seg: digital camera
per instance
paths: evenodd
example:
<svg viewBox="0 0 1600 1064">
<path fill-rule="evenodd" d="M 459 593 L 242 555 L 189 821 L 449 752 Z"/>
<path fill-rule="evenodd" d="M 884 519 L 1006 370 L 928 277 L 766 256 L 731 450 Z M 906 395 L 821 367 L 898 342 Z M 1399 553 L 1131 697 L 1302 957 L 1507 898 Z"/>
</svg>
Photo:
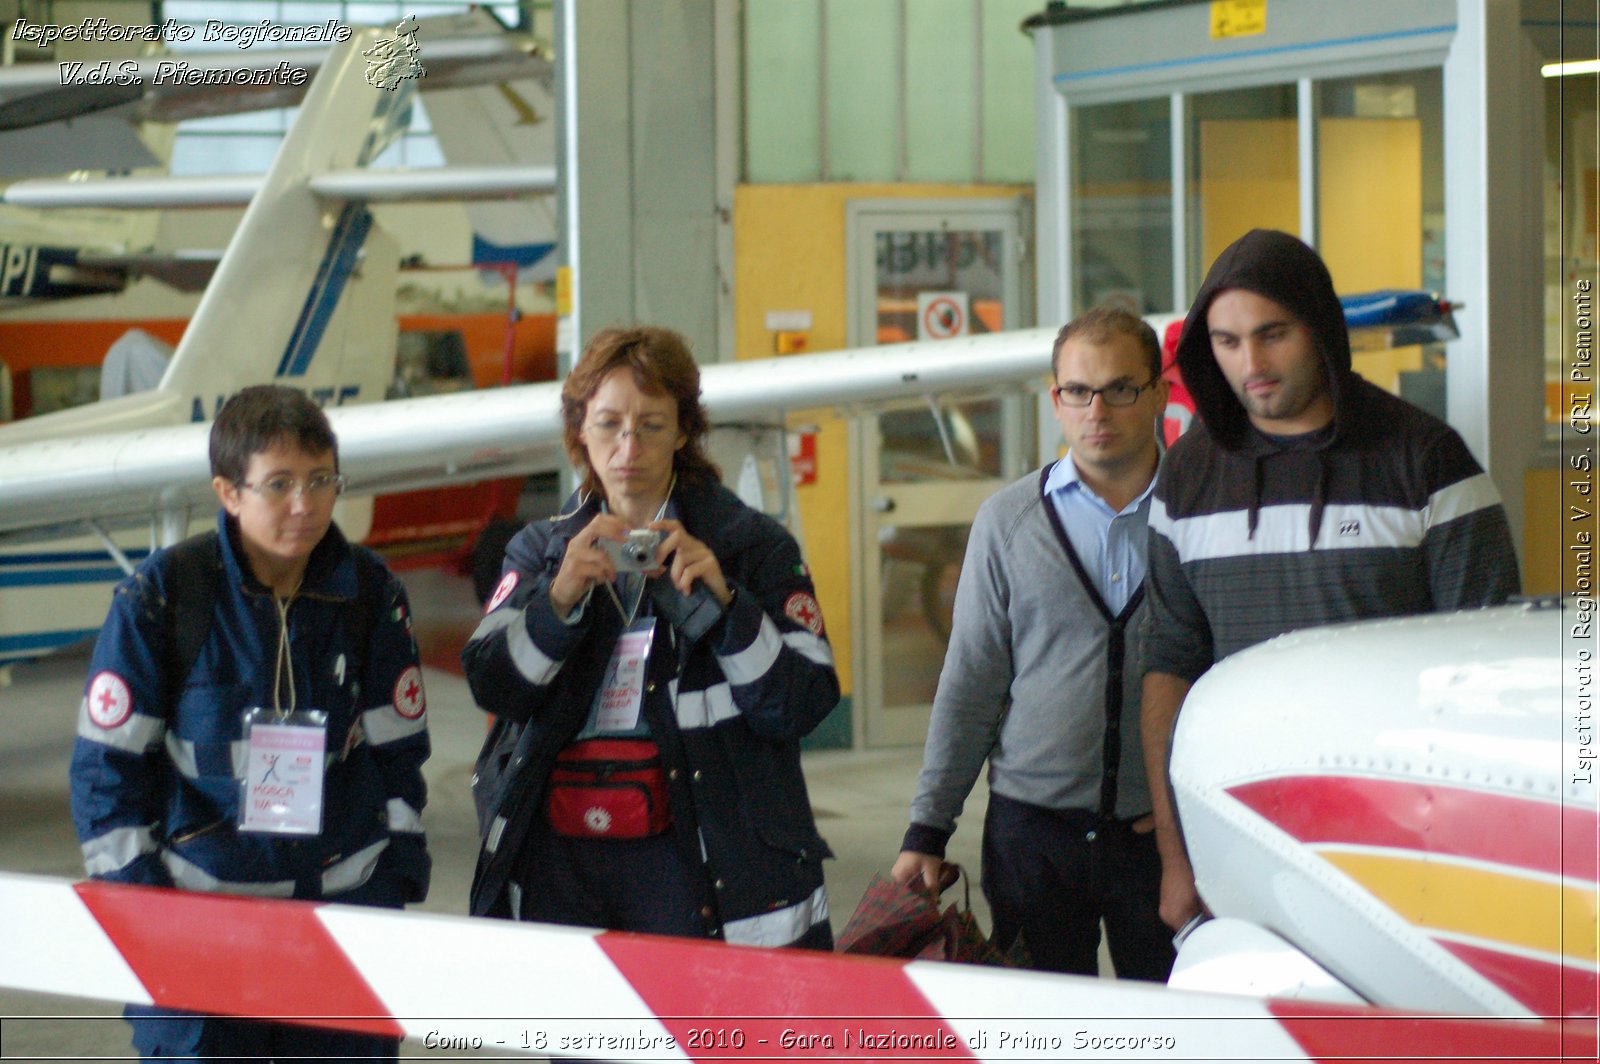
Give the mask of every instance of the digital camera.
<svg viewBox="0 0 1600 1064">
<path fill-rule="evenodd" d="M 620 542 L 603 537 L 598 540 L 601 547 L 611 558 L 617 572 L 643 572 L 657 568 L 656 552 L 662 538 L 660 531 L 645 529 L 633 529 L 628 532 L 625 540 Z"/>
</svg>

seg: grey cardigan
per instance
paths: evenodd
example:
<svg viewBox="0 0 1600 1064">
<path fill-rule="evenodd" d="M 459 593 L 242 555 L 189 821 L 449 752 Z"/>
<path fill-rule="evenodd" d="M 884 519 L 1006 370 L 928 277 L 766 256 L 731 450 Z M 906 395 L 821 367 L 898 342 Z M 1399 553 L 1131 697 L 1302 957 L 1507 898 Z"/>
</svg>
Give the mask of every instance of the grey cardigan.
<svg viewBox="0 0 1600 1064">
<path fill-rule="evenodd" d="M 972 528 L 956 598 L 953 628 L 938 685 L 905 849 L 941 854 L 986 758 L 991 792 L 1044 808 L 1097 810 L 1122 820 L 1144 814 L 1151 807 L 1139 732 L 1139 666 L 1144 590 L 1137 589 L 1120 617 L 1112 617 L 1083 571 L 1042 489 L 1050 466 L 1010 484 L 981 505 Z"/>
</svg>

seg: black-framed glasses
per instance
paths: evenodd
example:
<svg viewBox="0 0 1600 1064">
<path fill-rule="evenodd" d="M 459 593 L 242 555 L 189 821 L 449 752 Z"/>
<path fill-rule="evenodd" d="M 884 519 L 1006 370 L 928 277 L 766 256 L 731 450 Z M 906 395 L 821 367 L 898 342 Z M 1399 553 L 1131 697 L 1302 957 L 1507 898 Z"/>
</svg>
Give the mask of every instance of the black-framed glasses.
<svg viewBox="0 0 1600 1064">
<path fill-rule="evenodd" d="M 1124 382 L 1115 383 L 1099 388 L 1094 388 L 1081 384 L 1058 385 L 1051 390 L 1062 404 L 1073 407 L 1089 407 L 1098 394 L 1107 405 L 1114 407 L 1124 407 L 1132 405 L 1142 393 L 1154 387 L 1161 379 L 1158 374 L 1142 385 L 1135 385 Z"/>
<path fill-rule="evenodd" d="M 238 481 L 238 487 L 252 490 L 269 502 L 276 504 L 286 502 L 292 497 L 299 496 L 319 500 L 342 494 L 347 480 L 342 474 L 328 473 L 318 473 L 303 481 L 286 474 L 274 476 L 258 483 Z"/>
</svg>

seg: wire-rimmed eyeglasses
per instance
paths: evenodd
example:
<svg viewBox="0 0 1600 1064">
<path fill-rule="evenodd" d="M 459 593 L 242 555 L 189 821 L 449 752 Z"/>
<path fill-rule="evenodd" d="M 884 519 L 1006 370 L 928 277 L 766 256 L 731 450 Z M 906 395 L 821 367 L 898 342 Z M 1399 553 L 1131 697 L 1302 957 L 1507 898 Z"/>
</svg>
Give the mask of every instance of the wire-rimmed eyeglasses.
<svg viewBox="0 0 1600 1064">
<path fill-rule="evenodd" d="M 601 417 L 587 424 L 584 430 L 598 442 L 609 445 L 620 441 L 630 436 L 634 437 L 640 446 L 652 447 L 665 441 L 673 431 L 673 427 L 666 422 L 646 421 L 633 424 L 631 428 L 625 428 L 623 420 L 619 418 Z"/>
<path fill-rule="evenodd" d="M 237 481 L 238 487 L 252 490 L 269 502 L 280 503 L 287 501 L 292 497 L 303 497 L 315 500 L 321 500 L 342 494 L 346 485 L 346 479 L 342 474 L 328 473 L 318 473 L 303 481 L 286 474 L 274 476 L 258 483 Z"/>
</svg>

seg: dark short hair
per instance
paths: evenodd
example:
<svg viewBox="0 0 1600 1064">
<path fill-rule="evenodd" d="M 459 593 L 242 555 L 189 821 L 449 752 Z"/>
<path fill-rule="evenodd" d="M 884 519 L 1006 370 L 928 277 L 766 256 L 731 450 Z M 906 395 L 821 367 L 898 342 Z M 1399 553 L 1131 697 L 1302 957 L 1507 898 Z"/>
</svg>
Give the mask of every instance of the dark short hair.
<svg viewBox="0 0 1600 1064">
<path fill-rule="evenodd" d="M 1153 328 L 1142 318 L 1123 309 L 1103 306 L 1090 309 L 1063 326 L 1056 337 L 1052 351 L 1052 378 L 1058 373 L 1060 353 L 1068 340 L 1080 336 L 1093 342 L 1102 343 L 1117 334 L 1133 338 L 1146 358 L 1151 379 L 1160 376 L 1162 369 L 1162 358 L 1160 344 Z"/>
<path fill-rule="evenodd" d="M 219 411 L 210 431 L 209 450 L 212 474 L 237 484 L 244 480 L 252 456 L 280 444 L 290 444 L 309 454 L 333 452 L 335 469 L 338 465 L 337 442 L 327 417 L 321 408 L 301 391 L 282 385 L 257 385 L 244 388 L 227 400 Z"/>
<path fill-rule="evenodd" d="M 707 456 L 703 446 L 710 422 L 700 401 L 700 375 L 686 340 L 674 330 L 653 326 L 638 326 L 629 328 L 608 328 L 593 336 L 562 388 L 563 443 L 572 466 L 583 474 L 583 490 L 592 494 L 603 494 L 599 477 L 588 465 L 587 451 L 580 438 L 589 402 L 612 371 L 626 366 L 638 387 L 647 394 L 668 397 L 676 401 L 679 430 L 688 441 L 674 453 L 674 471 L 683 480 L 716 481 L 720 472 Z"/>
</svg>

